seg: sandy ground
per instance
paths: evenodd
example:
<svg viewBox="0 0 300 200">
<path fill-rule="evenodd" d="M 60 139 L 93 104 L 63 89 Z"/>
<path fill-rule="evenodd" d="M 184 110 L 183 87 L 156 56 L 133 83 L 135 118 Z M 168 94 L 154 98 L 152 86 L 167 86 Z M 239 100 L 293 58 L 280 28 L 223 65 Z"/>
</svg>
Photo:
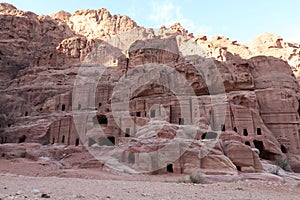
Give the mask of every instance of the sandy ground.
<svg viewBox="0 0 300 200">
<path fill-rule="evenodd" d="M 220 200 L 229 199 L 258 199 L 283 200 L 288 199 L 295 200 L 300 199 L 300 174 L 291 174 L 297 178 L 283 178 L 269 173 L 261 174 L 250 173 L 231 175 L 204 175 L 205 184 L 199 184 L 183 183 L 182 180 L 188 178 L 188 175 L 176 174 L 152 175 L 135 175 L 113 172 L 106 169 L 101 170 L 97 167 L 89 168 L 74 168 L 67 166 L 68 162 L 63 165 L 63 162 L 52 162 L 45 164 L 23 158 L 15 159 L 0 159 L 0 200 L 13 199 L 43 199 L 47 197 L 50 199 L 109 199 L 121 200 L 174 199 L 210 199 Z M 74 155 L 74 160 L 80 160 L 80 157 Z M 252 180 L 254 179 L 264 179 L 262 180 Z"/>
<path fill-rule="evenodd" d="M 40 196 L 50 197 L 50 199 L 122 199 L 126 200 L 155 199 L 211 199 L 260 199 L 280 200 L 287 199 L 295 200 L 300 199 L 300 187 L 299 182 L 291 181 L 283 183 L 253 180 L 248 180 L 226 183 L 225 182 L 209 184 L 193 184 L 170 182 L 145 181 L 141 179 L 140 181 L 134 180 L 129 181 L 113 180 L 82 179 L 78 178 L 41 177 L 32 177 L 10 174 L 0 174 L 0 195 L 1 199 L 44 199 Z"/>
</svg>

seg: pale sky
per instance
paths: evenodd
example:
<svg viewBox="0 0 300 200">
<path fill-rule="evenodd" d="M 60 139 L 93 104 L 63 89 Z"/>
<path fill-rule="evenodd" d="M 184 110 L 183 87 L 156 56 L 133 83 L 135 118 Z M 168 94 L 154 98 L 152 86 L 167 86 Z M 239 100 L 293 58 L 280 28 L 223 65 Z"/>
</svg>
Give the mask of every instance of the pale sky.
<svg viewBox="0 0 300 200">
<path fill-rule="evenodd" d="M 183 26 L 195 35 L 206 35 L 210 37 L 214 35 L 223 35 L 233 40 L 237 40 L 242 43 L 249 43 L 257 36 L 265 32 L 273 33 L 281 36 L 287 41 L 292 41 L 300 43 L 300 0 L 205 0 L 207 1 L 199 0 L 138 0 L 53 0 L 49 1 L 37 0 L 6 0 L 5 2 L 10 3 L 22 10 L 29 10 L 39 14 L 49 14 L 60 10 L 64 10 L 72 13 L 77 10 L 107 8 L 113 14 L 128 15 L 140 25 L 149 28 L 158 28 L 162 25 L 170 26 L 176 22 L 180 22 Z"/>
</svg>

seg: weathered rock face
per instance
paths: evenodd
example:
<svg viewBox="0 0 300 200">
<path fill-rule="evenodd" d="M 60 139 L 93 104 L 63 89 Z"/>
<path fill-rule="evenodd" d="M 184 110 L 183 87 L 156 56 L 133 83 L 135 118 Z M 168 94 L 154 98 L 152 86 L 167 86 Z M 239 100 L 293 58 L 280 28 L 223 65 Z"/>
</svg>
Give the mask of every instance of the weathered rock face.
<svg viewBox="0 0 300 200">
<path fill-rule="evenodd" d="M 232 41 L 228 38 L 221 36 L 216 36 L 209 40 L 202 36 L 193 39 L 199 44 L 205 49 L 206 49 L 209 55 L 221 61 L 232 60 L 234 56 L 238 56 L 244 59 L 248 59 L 252 57 L 261 55 L 270 56 L 281 59 L 288 62 L 298 80 L 299 75 L 300 57 L 300 48 L 299 44 L 294 43 L 286 42 L 279 36 L 272 34 L 268 33 L 264 33 L 253 40 L 253 42 L 247 46 L 239 43 L 236 41 Z"/>
<path fill-rule="evenodd" d="M 127 16 L 115 15 L 111 15 L 109 11 L 103 8 L 98 10 L 83 10 L 77 11 L 72 15 L 63 11 L 60 11 L 51 15 L 52 19 L 57 19 L 64 22 L 76 33 L 85 36 L 90 39 L 93 38 L 93 39 L 98 38 L 100 39 L 109 38 L 114 35 L 131 30 L 139 26 Z"/>
<path fill-rule="evenodd" d="M 216 37 L 209 41 L 205 36 L 197 38 L 187 32 L 180 24 L 176 24 L 169 29 L 163 27 L 156 33 L 151 29 L 140 27 L 127 16 L 111 15 L 106 9 L 78 11 L 72 14 L 61 11 L 50 16 L 38 16 L 34 13 L 20 11 L 8 4 L 0 4 L 0 66 L 1 86 L 0 111 L 0 143 L 37 142 L 43 144 L 85 145 L 95 157 L 112 167 L 131 172 L 166 172 L 189 173 L 202 169 L 214 171 L 234 173 L 238 171 L 263 171 L 260 159 L 275 160 L 276 156 L 292 156 L 292 168 L 299 171 L 299 161 L 297 156 L 300 152 L 299 115 L 299 87 L 290 65 L 297 67 L 298 46 L 283 42 L 281 38 L 270 35 L 261 36 L 249 47 L 223 37 Z M 292 57 L 288 54 L 290 50 L 294 53 Z M 4 148 L 7 155 L 9 148 Z M 21 147 L 19 153 L 25 152 Z"/>
<path fill-rule="evenodd" d="M 229 158 L 241 171 L 245 170 L 245 171 L 249 170 L 256 171 L 262 171 L 263 169 L 257 152 L 253 151 L 250 147 L 245 144 L 242 144 L 236 141 L 227 141 L 227 144 L 225 150 L 225 155 L 229 157 Z"/>
<path fill-rule="evenodd" d="M 74 34 L 66 24 L 53 20 L 48 16 L 38 16 L 31 12 L 25 12 L 18 10 L 14 7 L 6 4 L 1 4 L 0 11 L 1 24 L 0 35 L 1 61 L 0 59 L 1 69 L 1 89 L 4 89 L 8 87 L 11 80 L 16 78 L 17 74 L 28 67 L 37 66 L 59 66 L 61 64 L 57 58 L 56 46 L 65 38 L 73 36 Z"/>
</svg>

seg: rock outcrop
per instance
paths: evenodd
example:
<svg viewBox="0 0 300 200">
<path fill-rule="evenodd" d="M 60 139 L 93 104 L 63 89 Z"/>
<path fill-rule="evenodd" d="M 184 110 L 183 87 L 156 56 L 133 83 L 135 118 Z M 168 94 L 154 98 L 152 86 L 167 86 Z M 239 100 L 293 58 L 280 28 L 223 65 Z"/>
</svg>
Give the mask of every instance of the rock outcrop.
<svg viewBox="0 0 300 200">
<path fill-rule="evenodd" d="M 275 57 L 283 60 L 287 61 L 298 80 L 299 75 L 300 59 L 300 48 L 299 44 L 295 43 L 289 42 L 284 41 L 282 37 L 272 34 L 268 33 L 264 33 L 253 40 L 248 46 L 241 44 L 237 41 L 233 41 L 228 38 L 221 36 L 216 36 L 209 40 L 202 36 L 194 38 L 195 41 L 205 49 L 206 49 L 209 55 L 221 61 L 232 60 L 233 56 L 237 56 L 244 59 L 248 59 L 252 57 L 262 55 Z"/>
<path fill-rule="evenodd" d="M 206 36 L 194 37 L 178 23 L 169 28 L 161 27 L 158 32 L 139 26 L 127 16 L 111 15 L 106 9 L 77 11 L 73 14 L 60 11 L 50 16 L 39 16 L 31 12 L 20 11 L 10 4 L 0 4 L 0 78 L 1 82 L 0 115 L 0 143 L 20 143 L 35 142 L 45 145 L 63 144 L 68 145 L 84 145 L 92 155 L 106 165 L 118 170 L 133 173 L 143 172 L 160 173 L 170 172 L 181 173 L 192 173 L 201 169 L 209 173 L 235 173 L 239 171 L 249 172 L 264 171 L 261 159 L 275 161 L 278 156 L 292 158 L 290 163 L 293 170 L 299 171 L 300 136 L 299 105 L 299 84 L 296 79 L 299 65 L 299 44 L 284 43 L 282 38 L 267 33 L 254 40 L 251 45 L 247 46 L 218 35 L 209 41 Z M 0 149 L 5 158 L 26 156 L 26 149 L 22 147 L 12 150 L 10 145 L 4 144 Z"/>
<path fill-rule="evenodd" d="M 71 15 L 72 14 L 62 11 L 60 11 L 51 15 L 50 14 L 51 18 L 61 21 L 65 23 L 76 33 L 85 36 L 90 39 L 96 39 L 94 38 L 102 39 L 109 38 L 114 35 L 131 30 L 134 28 L 139 27 L 136 22 L 131 19 L 127 16 L 115 15 L 111 15 L 109 11 L 103 8 L 96 10 L 80 10 Z"/>
</svg>

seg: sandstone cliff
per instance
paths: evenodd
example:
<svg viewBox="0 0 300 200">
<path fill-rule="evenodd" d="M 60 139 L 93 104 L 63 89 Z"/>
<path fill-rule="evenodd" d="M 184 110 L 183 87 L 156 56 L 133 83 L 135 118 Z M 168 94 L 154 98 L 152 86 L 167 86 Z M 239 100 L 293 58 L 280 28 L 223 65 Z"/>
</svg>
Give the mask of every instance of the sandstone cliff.
<svg viewBox="0 0 300 200">
<path fill-rule="evenodd" d="M 94 156 L 111 167 L 120 170 L 132 172 L 168 172 L 189 173 L 202 169 L 233 173 L 237 171 L 260 171 L 264 170 L 260 159 L 275 161 L 277 156 L 288 157 L 293 170 L 300 171 L 299 94 L 298 72 L 300 51 L 299 44 L 285 43 L 281 37 L 263 33 L 248 46 L 218 35 L 208 41 L 206 36 L 194 37 L 178 23 L 169 28 L 162 27 L 157 31 L 139 26 L 127 16 L 112 15 L 105 9 L 77 11 L 73 14 L 60 11 L 49 16 L 39 16 L 31 12 L 20 11 L 10 4 L 0 4 L 0 78 L 1 82 L 0 115 L 0 143 L 37 142 L 43 144 L 85 145 Z"/>
</svg>

